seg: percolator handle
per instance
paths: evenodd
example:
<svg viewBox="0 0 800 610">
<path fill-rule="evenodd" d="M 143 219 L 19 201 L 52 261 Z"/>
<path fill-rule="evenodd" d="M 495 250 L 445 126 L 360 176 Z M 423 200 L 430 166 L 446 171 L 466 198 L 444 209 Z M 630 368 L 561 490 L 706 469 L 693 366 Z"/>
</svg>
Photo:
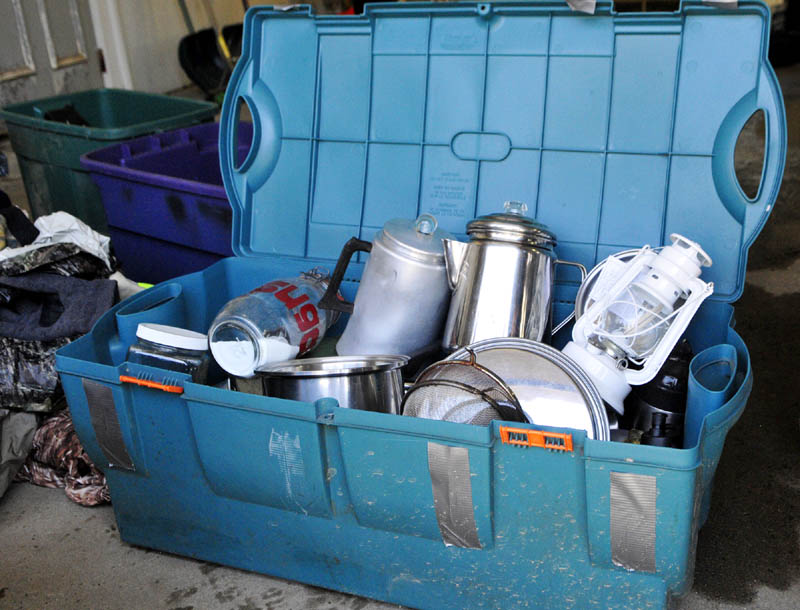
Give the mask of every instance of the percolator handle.
<svg viewBox="0 0 800 610">
<path fill-rule="evenodd" d="M 554 265 L 563 265 L 577 267 L 581 273 L 581 283 L 585 282 L 587 275 L 587 269 L 582 263 L 560 260 L 556 260 Z M 557 333 L 573 319 L 575 315 L 574 308 L 569 315 L 553 328 L 551 335 L 555 335 Z"/>
<path fill-rule="evenodd" d="M 344 246 L 331 277 L 326 291 L 319 303 L 319 307 L 323 309 L 338 311 L 343 313 L 352 314 L 354 309 L 354 304 L 339 298 L 338 294 L 341 283 L 343 281 L 345 272 L 353 255 L 357 252 L 371 252 L 372 246 L 370 242 L 353 237 Z"/>
</svg>

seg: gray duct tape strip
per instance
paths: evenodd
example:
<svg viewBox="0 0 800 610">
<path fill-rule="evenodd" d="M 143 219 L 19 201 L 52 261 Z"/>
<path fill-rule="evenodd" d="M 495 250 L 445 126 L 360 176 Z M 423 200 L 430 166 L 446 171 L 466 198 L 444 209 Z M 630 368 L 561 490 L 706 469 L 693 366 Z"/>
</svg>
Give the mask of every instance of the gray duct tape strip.
<svg viewBox="0 0 800 610">
<path fill-rule="evenodd" d="M 657 486 L 656 477 L 652 476 L 627 473 L 610 472 L 610 523 L 612 560 L 614 564 L 630 570 L 649 572 L 655 572 L 656 510 Z"/>
<path fill-rule="evenodd" d="M 428 464 L 432 485 L 436 515 L 443 541 L 446 546 L 455 546 L 478 549 L 482 548 L 479 541 L 472 498 L 468 449 L 428 442 Z"/>
<path fill-rule="evenodd" d="M 593 15 L 595 12 L 596 4 L 596 0 L 566 0 L 567 3 L 573 11 L 580 12 Z"/>
<path fill-rule="evenodd" d="M 696 559 L 696 555 L 703 495 L 703 468 L 702 465 L 697 469 L 695 477 L 692 524 L 692 530 L 690 548 L 690 553 L 687 570 L 686 574 L 694 574 Z"/>
<path fill-rule="evenodd" d="M 83 378 L 83 386 L 89 409 L 91 422 L 99 445 L 108 462 L 108 466 L 127 470 L 135 471 L 135 467 L 125 445 L 114 401 L 111 387 Z"/>
</svg>

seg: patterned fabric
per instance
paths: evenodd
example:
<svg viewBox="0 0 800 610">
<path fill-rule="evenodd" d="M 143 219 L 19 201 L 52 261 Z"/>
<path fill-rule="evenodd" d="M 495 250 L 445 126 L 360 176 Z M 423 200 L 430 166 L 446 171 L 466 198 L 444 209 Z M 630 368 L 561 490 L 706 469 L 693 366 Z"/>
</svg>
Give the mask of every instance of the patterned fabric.
<svg viewBox="0 0 800 610">
<path fill-rule="evenodd" d="M 36 432 L 33 441 L 33 450 L 17 475 L 16 481 L 29 481 L 37 485 L 52 488 L 64 488 L 68 498 L 77 503 L 86 506 L 93 506 L 110 502 L 110 496 L 104 475 L 93 464 L 84 450 L 74 430 L 70 414 L 64 410 L 46 420 Z"/>
<path fill-rule="evenodd" d="M 0 337 L 0 405 L 22 410 L 43 412 L 52 410 L 54 401 L 60 396 L 62 391 L 55 367 L 55 352 L 61 347 L 69 343 L 72 339 L 64 338 L 48 341 L 28 341 L 5 337 Z"/>
<path fill-rule="evenodd" d="M 76 337 L 61 337 L 39 341 L 0 335 L 0 405 L 30 412 L 50 412 L 54 410 L 53 405 L 63 394 L 55 367 L 55 352 Z M 59 281 L 64 277 L 75 277 L 86 279 L 108 277 L 110 271 L 103 261 L 80 249 L 76 244 L 61 243 L 36 249 L 19 256 L 0 261 L 0 276 L 16 277 L 29 272 L 56 274 Z M 12 301 L 13 291 L 9 289 L 0 289 L 0 303 Z M 93 320 L 87 320 L 87 328 L 91 326 Z M 108 306 L 113 305 L 113 299 L 108 302 Z"/>
<path fill-rule="evenodd" d="M 104 261 L 82 250 L 78 245 L 70 243 L 59 243 L 37 248 L 5 260 L 0 260 L 0 275 L 15 276 L 35 270 L 55 274 L 86 279 L 106 278 L 111 274 L 112 270 L 108 268 Z"/>
</svg>

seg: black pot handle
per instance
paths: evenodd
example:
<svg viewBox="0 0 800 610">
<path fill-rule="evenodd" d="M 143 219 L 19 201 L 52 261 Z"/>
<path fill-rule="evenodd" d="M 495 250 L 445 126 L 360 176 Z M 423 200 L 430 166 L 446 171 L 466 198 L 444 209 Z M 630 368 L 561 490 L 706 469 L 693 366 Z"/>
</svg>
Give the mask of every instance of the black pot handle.
<svg viewBox="0 0 800 610">
<path fill-rule="evenodd" d="M 369 242 L 352 237 L 345 245 L 341 253 L 334 270 L 325 293 L 319 303 L 319 307 L 323 309 L 338 311 L 344 313 L 353 314 L 354 304 L 341 299 L 338 295 L 339 289 L 346 270 L 354 253 L 359 251 L 370 253 L 373 245 Z"/>
</svg>

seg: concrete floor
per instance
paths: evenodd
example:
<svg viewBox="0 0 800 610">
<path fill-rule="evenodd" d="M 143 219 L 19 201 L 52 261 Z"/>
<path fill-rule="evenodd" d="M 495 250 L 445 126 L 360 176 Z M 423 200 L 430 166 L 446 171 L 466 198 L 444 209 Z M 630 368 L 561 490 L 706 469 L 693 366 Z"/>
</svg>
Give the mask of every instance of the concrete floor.
<svg viewBox="0 0 800 610">
<path fill-rule="evenodd" d="M 716 478 L 710 519 L 699 536 L 694 588 L 678 605 L 680 609 L 725 610 L 748 608 L 779 610 L 800 607 L 800 410 L 796 353 L 800 304 L 800 208 L 795 205 L 800 198 L 800 65 L 780 71 L 789 122 L 790 150 L 781 197 L 769 221 L 750 253 L 746 291 L 737 306 L 738 330 L 748 344 L 756 377 L 754 389 L 745 413 L 729 435 Z M 0 609 L 56 608 L 62 610 L 150 608 L 176 610 L 205 609 L 255 610 L 324 609 L 376 610 L 395 606 L 129 546 L 119 540 L 111 506 L 87 509 L 70 502 L 60 490 L 41 489 L 28 484 L 14 484 L 0 503 Z M 0 188 L 19 188 L 18 176 L 0 180 Z M 754 156 L 745 154 L 744 163 L 760 166 Z"/>
</svg>

